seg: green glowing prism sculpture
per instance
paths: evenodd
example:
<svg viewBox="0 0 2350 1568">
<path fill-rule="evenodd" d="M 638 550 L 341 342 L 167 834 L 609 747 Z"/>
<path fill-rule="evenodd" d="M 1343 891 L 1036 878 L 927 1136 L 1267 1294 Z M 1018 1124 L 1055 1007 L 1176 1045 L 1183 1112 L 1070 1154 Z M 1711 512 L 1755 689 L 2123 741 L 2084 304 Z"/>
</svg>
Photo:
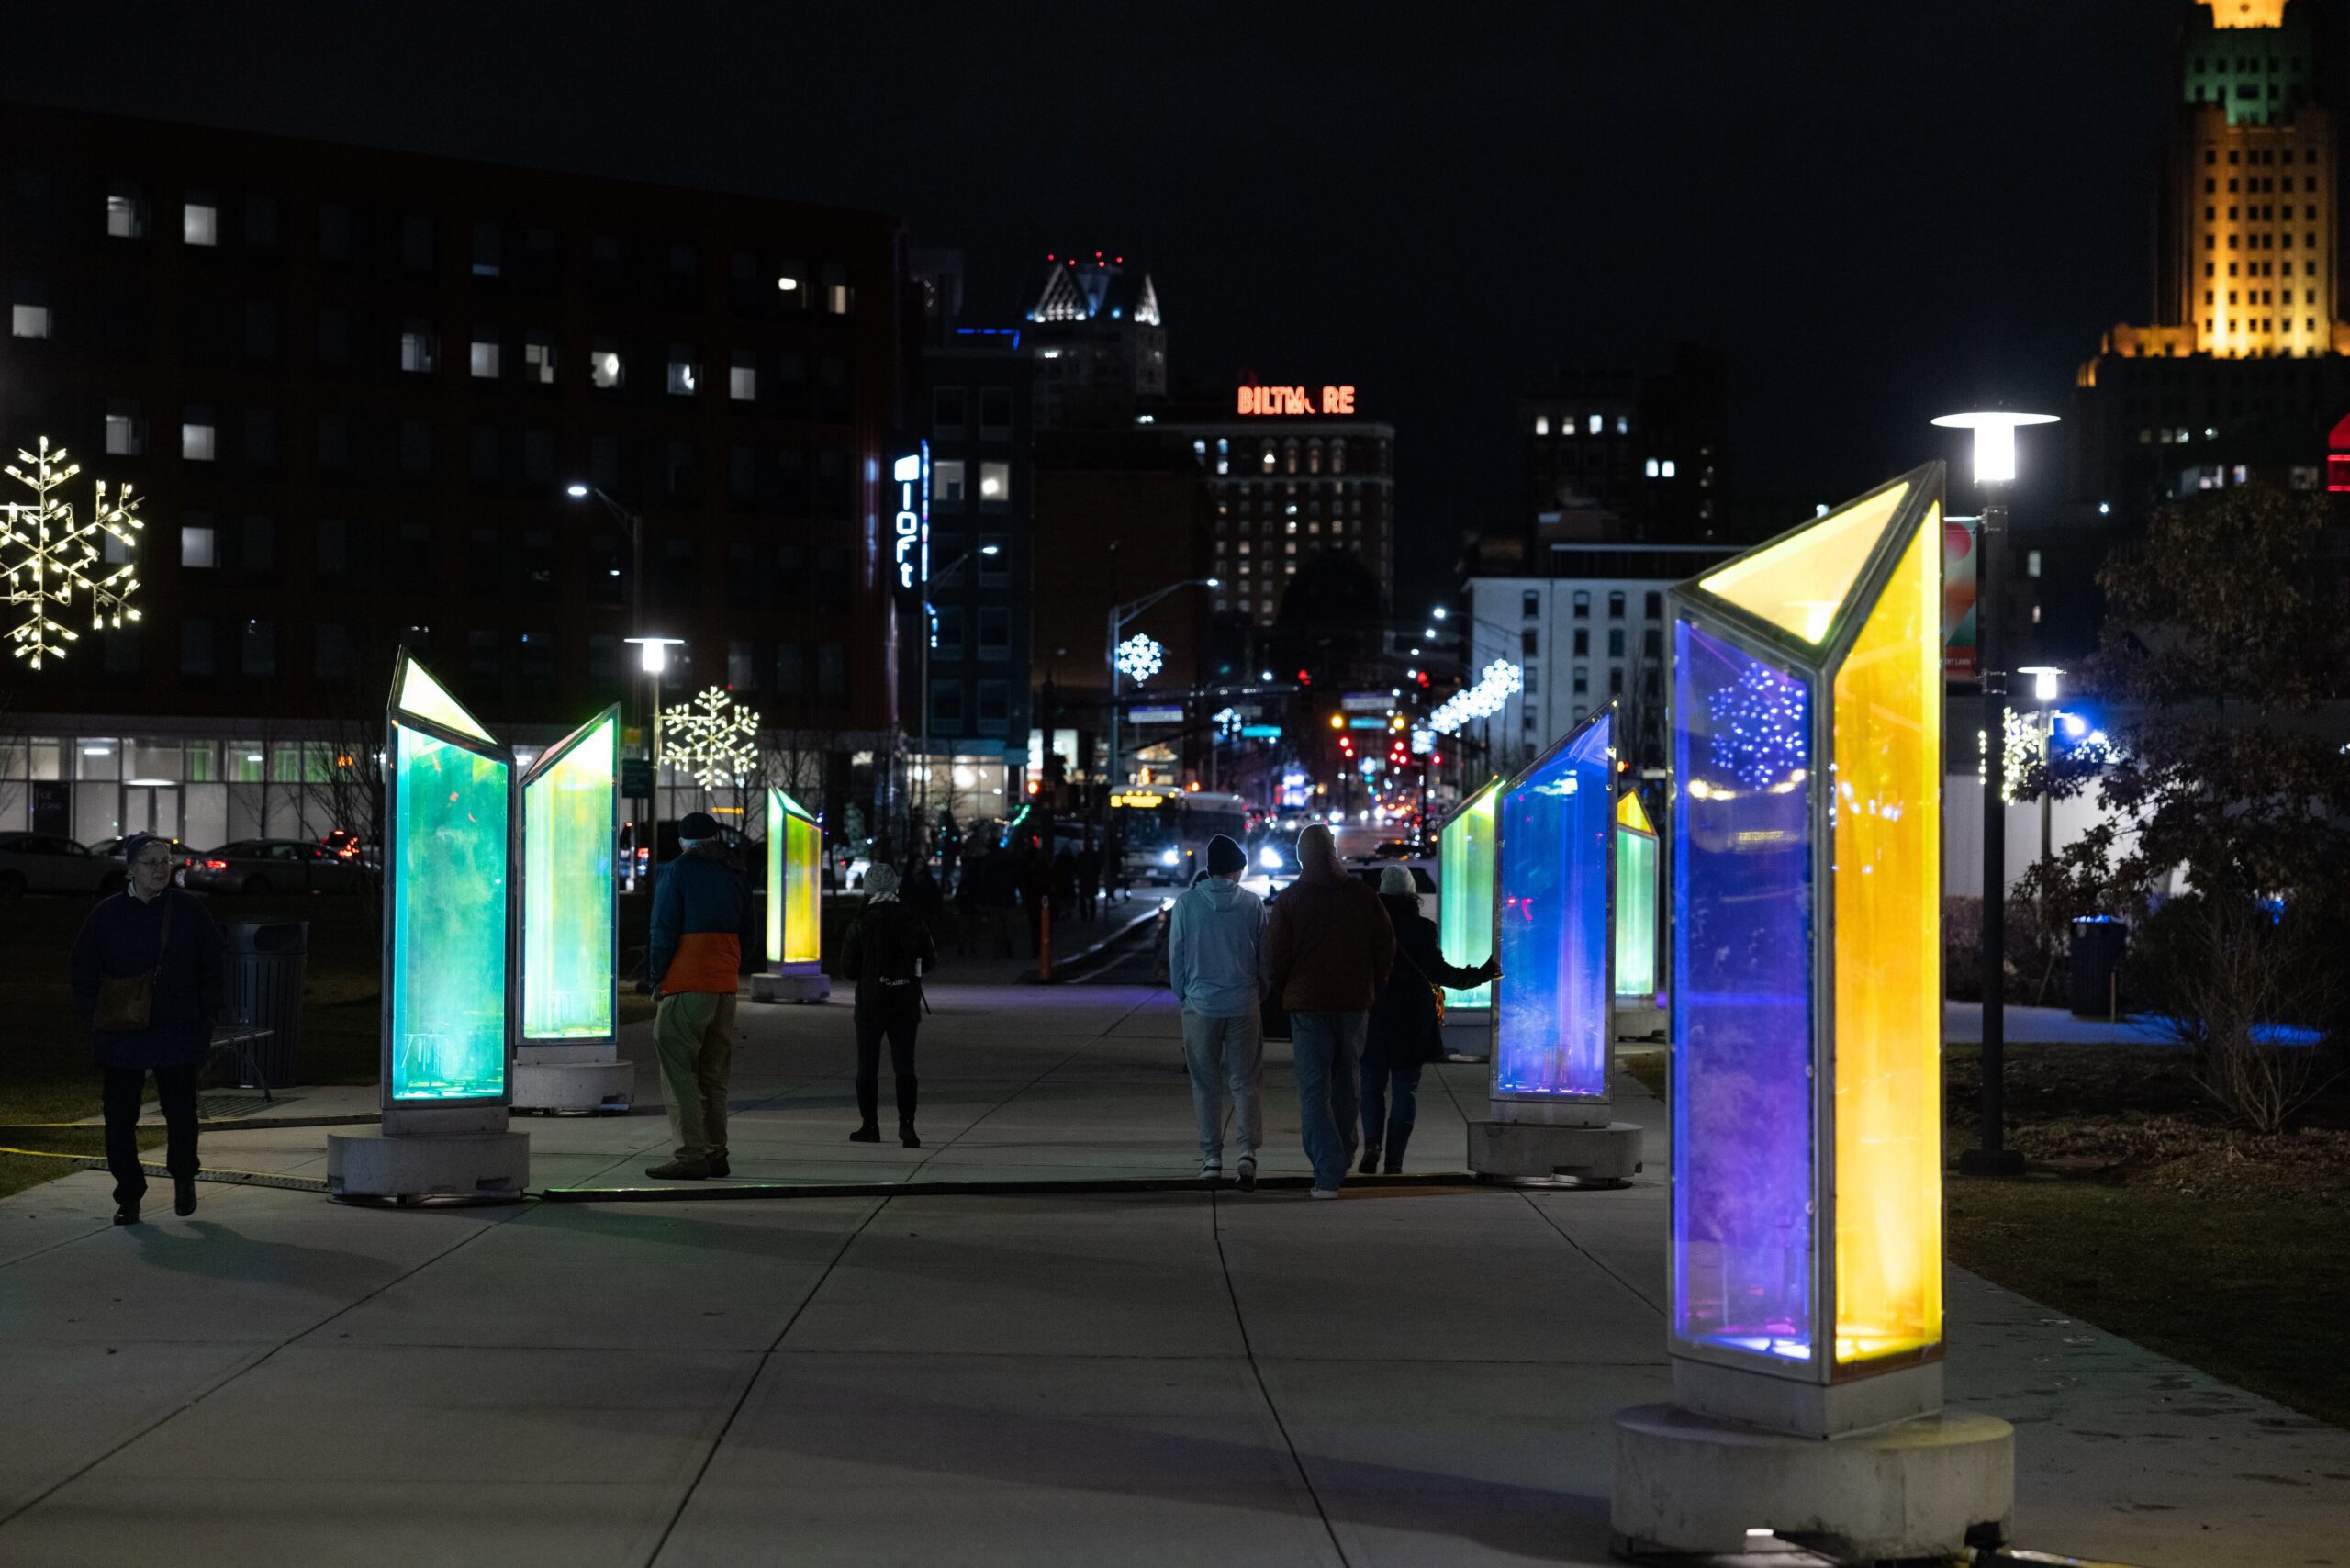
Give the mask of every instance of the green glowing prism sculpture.
<svg viewBox="0 0 2350 1568">
<path fill-rule="evenodd" d="M 771 788 L 767 792 L 767 833 L 768 897 L 767 909 L 766 956 L 771 965 L 814 963 L 820 960 L 820 827 L 816 818 L 784 790 Z"/>
<path fill-rule="evenodd" d="M 1496 809 L 1502 779 L 1493 779 L 1478 790 L 1445 822 L 1439 833 L 1439 931 L 1441 949 L 1449 961 L 1468 966 L 1481 962 L 1494 948 L 1494 851 Z M 1444 998 L 1447 1008 L 1484 1008 L 1492 1006 L 1493 984 L 1489 981 L 1466 990 L 1445 989 Z"/>
<path fill-rule="evenodd" d="M 1636 790 L 1628 790 L 1619 798 L 1617 812 L 1617 875 L 1614 942 L 1614 994 L 1620 1002 L 1651 1003 L 1658 991 L 1659 841 Z"/>
<path fill-rule="evenodd" d="M 522 774 L 522 1040 L 532 1044 L 609 1040 L 613 1035 L 616 1008 L 616 865 L 619 708 L 613 706 L 548 749 Z"/>
<path fill-rule="evenodd" d="M 510 755 L 405 650 L 396 670 L 387 725 L 387 787 L 384 889 L 386 925 L 382 1081 L 386 1105 L 503 1104 L 509 1098 L 513 1023 L 509 1000 L 510 866 L 513 833 Z"/>
</svg>

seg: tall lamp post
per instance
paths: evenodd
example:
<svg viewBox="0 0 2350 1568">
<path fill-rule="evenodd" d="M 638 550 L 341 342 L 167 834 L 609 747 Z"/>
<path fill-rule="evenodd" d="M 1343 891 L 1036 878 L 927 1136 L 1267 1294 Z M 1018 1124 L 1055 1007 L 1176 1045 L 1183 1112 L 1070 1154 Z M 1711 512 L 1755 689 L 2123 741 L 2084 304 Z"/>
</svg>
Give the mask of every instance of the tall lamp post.
<svg viewBox="0 0 2350 1568">
<path fill-rule="evenodd" d="M 646 847 L 648 876 L 657 875 L 658 835 L 657 827 L 660 815 L 661 718 L 660 688 L 662 675 L 667 666 L 667 648 L 684 643 L 682 638 L 645 635 L 630 637 L 625 641 L 640 648 L 640 667 L 648 678 L 647 699 L 649 709 L 648 753 L 652 771 L 651 796 L 643 842 Z M 630 872 L 633 882 L 634 857 L 632 853 Z"/>
<path fill-rule="evenodd" d="M 2005 756 L 2007 673 L 2001 664 L 1999 606 L 2008 512 L 2005 496 L 2016 475 L 2016 429 L 2057 421 L 2053 415 L 1981 410 L 1943 415 L 1931 421 L 1938 427 L 1971 430 L 1975 481 L 1984 493 L 1978 525 L 1976 613 L 1984 743 L 1986 748 L 1984 782 L 1981 945 L 1981 1128 L 1977 1148 L 1960 1151 L 1960 1170 L 1970 1175 L 2019 1176 L 2025 1169 L 2021 1154 L 2004 1146 L 2004 1120 Z"/>
<path fill-rule="evenodd" d="M 1211 577 L 1178 581 L 1136 599 L 1114 605 L 1108 613 L 1105 655 L 1110 683 L 1110 709 L 1108 777 L 1109 789 L 1113 791 L 1121 782 L 1120 688 L 1121 672 L 1118 651 L 1125 625 L 1164 599 L 1191 586 L 1220 587 L 1220 578 Z"/>
<path fill-rule="evenodd" d="M 630 622 L 631 642 L 639 641 L 644 628 L 643 520 L 597 485 L 576 480 L 565 486 L 565 494 L 574 501 L 594 498 L 623 527 L 632 549 Z M 649 665 L 644 666 L 655 676 L 652 712 L 641 719 L 648 734 L 657 725 L 659 698 L 657 673 L 659 666 Z M 637 880 L 632 855 L 626 876 L 629 889 L 632 891 Z M 657 751 L 648 749 L 647 755 L 656 769 L 655 789 L 657 792 Z M 654 649 L 643 649 L 643 657 L 653 657 Z M 657 856 L 657 842 L 653 850 Z M 657 819 L 657 800 L 655 813 Z"/>
</svg>

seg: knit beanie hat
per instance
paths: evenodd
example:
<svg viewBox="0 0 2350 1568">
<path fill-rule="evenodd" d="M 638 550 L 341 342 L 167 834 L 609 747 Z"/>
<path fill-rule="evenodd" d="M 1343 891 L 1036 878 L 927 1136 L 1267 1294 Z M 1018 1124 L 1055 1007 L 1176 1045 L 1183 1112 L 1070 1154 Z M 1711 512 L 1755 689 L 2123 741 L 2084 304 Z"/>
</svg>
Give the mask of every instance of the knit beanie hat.
<svg viewBox="0 0 2350 1568">
<path fill-rule="evenodd" d="M 705 812 L 696 811 L 688 813 L 679 821 L 677 828 L 680 842 L 688 843 L 718 838 L 720 832 L 719 825 L 712 815 Z"/>
<path fill-rule="evenodd" d="M 901 875 L 892 866 L 877 864 L 869 868 L 865 876 L 865 890 L 869 901 L 895 900 L 900 895 Z"/>
<path fill-rule="evenodd" d="M 1379 894 L 1385 895 L 1416 896 L 1416 889 L 1410 871 L 1405 867 L 1390 865 L 1382 869 L 1378 888 Z"/>
<path fill-rule="evenodd" d="M 1218 834 L 1210 840 L 1207 852 L 1207 869 L 1210 875 L 1229 876 L 1241 872 L 1247 865 L 1247 858 L 1241 846 L 1228 835 Z"/>
</svg>

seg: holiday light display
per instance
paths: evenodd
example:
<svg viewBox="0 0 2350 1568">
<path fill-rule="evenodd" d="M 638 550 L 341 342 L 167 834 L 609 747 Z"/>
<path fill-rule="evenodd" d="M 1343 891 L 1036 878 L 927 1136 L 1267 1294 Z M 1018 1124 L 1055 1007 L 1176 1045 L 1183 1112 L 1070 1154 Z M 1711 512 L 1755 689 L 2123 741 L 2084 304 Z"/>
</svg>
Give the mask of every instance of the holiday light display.
<svg viewBox="0 0 2350 1568">
<path fill-rule="evenodd" d="M 1502 780 L 1494 779 L 1481 787 L 1443 824 L 1438 836 L 1439 934 L 1441 948 L 1450 961 L 1474 965 L 1492 951 L 1494 945 L 1494 840 L 1496 803 Z M 1492 981 L 1465 990 L 1445 989 L 1447 1007 L 1483 1008 L 1492 1005 Z"/>
<path fill-rule="evenodd" d="M 662 759 L 669 767 L 690 772 L 705 791 L 737 786 L 756 767 L 759 713 L 736 703 L 726 690 L 714 686 L 706 689 L 689 704 L 680 704 L 665 711 Z"/>
<path fill-rule="evenodd" d="M 34 493 L 32 502 L 8 502 L 0 524 L 0 570 L 5 570 L 6 604 L 27 608 L 26 618 L 8 632 L 13 655 L 39 672 L 48 658 L 62 658 L 80 633 L 52 617 L 52 610 L 74 606 L 77 596 L 88 604 L 90 629 L 118 628 L 141 617 L 128 602 L 139 586 L 135 565 L 127 559 L 107 572 L 103 556 L 106 540 L 121 545 L 127 557 L 144 527 L 131 487 L 123 485 L 110 504 L 105 481 L 95 482 L 93 512 L 86 521 L 76 521 L 73 509 L 56 494 L 82 471 L 63 447 L 53 448 L 44 436 L 35 451 L 20 451 L 19 459 L 31 472 L 11 464 L 4 471 Z"/>
<path fill-rule="evenodd" d="M 542 753 L 522 777 L 522 1037 L 527 1041 L 602 1040 L 613 1036 L 616 1004 L 616 847 L 619 711 L 616 705 Z"/>
<path fill-rule="evenodd" d="M 1502 971 L 1495 991 L 1492 1097 L 1498 1105 L 1514 1101 L 1606 1100 L 1613 1029 L 1610 965 L 1615 707 L 1612 703 L 1587 717 L 1499 792 L 1494 857 L 1496 947 Z"/>
<path fill-rule="evenodd" d="M 1475 683 L 1452 696 L 1430 712 L 1427 725 L 1438 734 L 1452 734 L 1472 719 L 1488 717 L 1500 712 L 1509 698 L 1524 689 L 1523 674 L 1516 664 L 1499 658 L 1487 665 Z"/>
<path fill-rule="evenodd" d="M 387 1103 L 498 1103 L 507 1099 L 511 1038 L 508 964 L 511 756 L 405 651 L 397 662 L 387 728 L 388 773 L 384 891 L 388 929 L 384 978 L 383 1081 Z"/>
<path fill-rule="evenodd" d="M 1158 641 L 1145 633 L 1137 633 L 1118 644 L 1115 652 L 1115 668 L 1123 675 L 1138 684 L 1146 682 L 1159 672 L 1164 665 L 1164 647 Z"/>
<path fill-rule="evenodd" d="M 1674 589 L 1673 844 L 1673 1350 L 1683 1406 L 1777 1424 L 1737 1381 L 1760 1372 L 1788 1401 L 1787 1429 L 1835 1430 L 1854 1380 L 1915 1371 L 1917 1378 L 1876 1397 L 1888 1420 L 1938 1406 L 1941 1344 L 1940 939 L 1942 679 L 1940 632 L 1942 467 L 1934 464 Z"/>
</svg>

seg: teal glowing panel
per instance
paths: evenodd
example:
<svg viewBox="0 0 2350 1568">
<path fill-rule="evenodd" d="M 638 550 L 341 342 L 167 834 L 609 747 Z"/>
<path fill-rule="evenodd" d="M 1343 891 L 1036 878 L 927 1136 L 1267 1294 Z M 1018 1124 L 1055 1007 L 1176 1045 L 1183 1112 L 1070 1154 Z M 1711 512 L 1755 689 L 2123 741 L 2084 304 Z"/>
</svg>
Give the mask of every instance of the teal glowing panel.
<svg viewBox="0 0 2350 1568">
<path fill-rule="evenodd" d="M 1617 843 L 1617 884 L 1615 897 L 1615 995 L 1626 1000 L 1652 1001 L 1657 990 L 1659 848 L 1657 839 L 1619 825 Z"/>
<path fill-rule="evenodd" d="M 1599 1098 L 1606 1094 L 1614 1006 L 1608 980 L 1610 858 L 1614 826 L 1612 711 L 1602 710 L 1503 790 L 1500 803 L 1495 868 L 1498 894 L 1495 924 L 1502 978 L 1496 982 L 1493 1092 L 1497 1097 Z"/>
<path fill-rule="evenodd" d="M 391 726 L 393 850 L 386 891 L 390 928 L 388 993 L 391 1101 L 422 1103 L 502 1099 L 507 1092 L 508 981 L 509 765 L 396 722 Z"/>
<path fill-rule="evenodd" d="M 1476 966 L 1494 950 L 1494 835 L 1500 779 L 1482 787 L 1444 825 L 1439 834 L 1439 919 L 1441 948 L 1454 962 Z M 1488 981 L 1465 990 L 1445 989 L 1444 999 L 1448 1007 L 1485 1008 L 1492 1005 L 1492 983 Z"/>
<path fill-rule="evenodd" d="M 613 1033 L 617 718 L 607 715 L 554 759 L 534 769 L 524 780 L 523 974 L 524 1038 L 553 1041 L 610 1038 Z"/>
</svg>

